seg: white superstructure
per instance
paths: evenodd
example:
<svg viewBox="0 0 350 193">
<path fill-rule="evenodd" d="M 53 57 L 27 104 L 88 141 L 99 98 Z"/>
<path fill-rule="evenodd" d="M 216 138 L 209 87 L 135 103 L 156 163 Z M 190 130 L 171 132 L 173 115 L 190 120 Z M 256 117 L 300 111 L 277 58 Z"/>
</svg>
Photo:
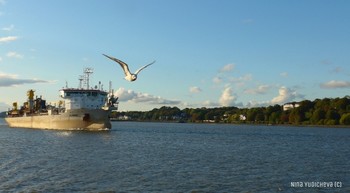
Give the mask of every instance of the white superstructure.
<svg viewBox="0 0 350 193">
<path fill-rule="evenodd" d="M 66 88 L 60 90 L 60 97 L 64 100 L 63 102 L 65 111 L 79 109 L 90 109 L 88 110 L 94 109 L 117 110 L 118 98 L 113 97 L 113 92 L 110 87 L 109 93 L 101 89 L 101 85 L 99 82 L 99 86 L 94 88 L 90 88 L 89 83 L 89 77 L 93 72 L 93 68 L 84 68 L 84 75 L 79 78 L 80 81 L 79 88 L 70 88 L 66 87 Z M 83 84 L 85 88 L 82 87 Z M 111 88 L 111 82 L 110 85 Z"/>
<path fill-rule="evenodd" d="M 78 89 L 66 88 L 68 89 L 64 89 L 60 90 L 60 97 L 64 99 L 64 105 L 66 110 L 81 109 L 101 109 L 108 101 L 107 102 L 107 97 L 108 93 L 100 90 L 94 90 Z"/>
</svg>

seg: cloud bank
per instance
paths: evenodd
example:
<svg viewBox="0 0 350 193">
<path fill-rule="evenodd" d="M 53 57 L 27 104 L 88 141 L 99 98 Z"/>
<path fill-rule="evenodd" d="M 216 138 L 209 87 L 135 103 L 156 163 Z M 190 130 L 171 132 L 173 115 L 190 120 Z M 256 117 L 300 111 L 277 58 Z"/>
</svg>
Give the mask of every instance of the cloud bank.
<svg viewBox="0 0 350 193">
<path fill-rule="evenodd" d="M 325 89 L 329 89 L 344 88 L 350 88 L 350 82 L 348 81 L 341 81 L 331 80 L 331 81 L 324 83 L 321 84 L 320 87 Z"/>
<path fill-rule="evenodd" d="M 198 86 L 194 86 L 189 88 L 190 93 L 200 93 L 202 91 L 201 88 L 197 87 Z"/>
<path fill-rule="evenodd" d="M 220 72 L 230 72 L 234 69 L 235 65 L 236 64 L 228 64 L 226 65 L 220 69 Z"/>
<path fill-rule="evenodd" d="M 119 101 L 128 101 L 136 103 L 146 103 L 150 104 L 167 105 L 177 105 L 181 104 L 181 101 L 175 100 L 164 99 L 164 98 L 158 96 L 154 96 L 147 93 L 136 92 L 132 90 L 126 90 L 126 89 L 121 87 L 117 91 L 116 90 L 114 94 L 119 97 Z"/>
<path fill-rule="evenodd" d="M 12 31 L 14 29 L 14 25 L 13 24 L 7 27 L 3 27 L 2 30 L 5 31 Z"/>
<path fill-rule="evenodd" d="M 267 91 L 272 87 L 268 85 L 259 85 L 261 86 L 256 87 L 258 88 L 248 89 L 243 92 L 247 94 L 252 94 L 254 95 L 259 94 L 263 94 L 267 93 Z"/>
<path fill-rule="evenodd" d="M 16 36 L 9 36 L 5 37 L 0 37 L 0 43 L 4 43 L 14 41 L 18 39 L 18 37 Z"/>
<path fill-rule="evenodd" d="M 298 94 L 296 91 L 286 87 L 282 86 L 279 90 L 279 95 L 275 97 L 271 100 L 271 104 L 282 104 L 293 101 L 294 100 L 298 98 L 303 98 L 303 95 Z"/>
<path fill-rule="evenodd" d="M 12 58 L 22 58 L 24 57 L 20 54 L 16 52 L 8 52 L 7 55 L 7 57 Z"/>
<path fill-rule="evenodd" d="M 49 83 L 49 81 L 37 79 L 21 79 L 16 76 L 18 75 L 5 74 L 0 72 L 0 87 L 8 87 L 21 85 L 26 84 L 43 83 Z"/>
<path fill-rule="evenodd" d="M 228 87 L 224 89 L 221 96 L 219 100 L 219 103 L 223 106 L 233 106 L 236 99 L 236 97 L 232 94 L 233 92 L 231 87 Z"/>
</svg>

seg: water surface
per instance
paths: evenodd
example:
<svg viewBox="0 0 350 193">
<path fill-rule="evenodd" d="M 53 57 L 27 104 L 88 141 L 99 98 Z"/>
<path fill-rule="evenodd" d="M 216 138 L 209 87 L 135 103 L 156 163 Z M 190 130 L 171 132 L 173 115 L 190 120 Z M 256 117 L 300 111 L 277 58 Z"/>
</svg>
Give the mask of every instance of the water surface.
<svg viewBox="0 0 350 193">
<path fill-rule="evenodd" d="M 3 119 L 0 120 L 0 192 L 59 192 L 104 192 L 108 191 L 121 192 L 301 192 L 350 192 L 350 161 L 350 129 L 330 128 L 292 127 L 211 124 L 114 122 L 112 131 L 93 132 L 73 131 L 58 131 L 8 128 Z M 314 187 L 291 187 L 292 182 L 341 182 L 341 187 L 336 188 Z"/>
</svg>

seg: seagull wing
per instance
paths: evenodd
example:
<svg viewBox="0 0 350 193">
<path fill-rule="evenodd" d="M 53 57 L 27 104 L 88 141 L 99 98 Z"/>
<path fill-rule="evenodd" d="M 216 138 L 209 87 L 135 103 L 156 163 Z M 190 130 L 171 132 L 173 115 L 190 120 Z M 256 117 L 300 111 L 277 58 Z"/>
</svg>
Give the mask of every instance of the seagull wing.
<svg viewBox="0 0 350 193">
<path fill-rule="evenodd" d="M 142 70 L 147 67 L 151 65 L 157 61 L 153 61 L 153 62 L 142 67 L 135 72 L 136 75 Z"/>
<path fill-rule="evenodd" d="M 103 54 L 104 56 L 118 63 L 123 69 L 126 76 L 130 76 L 131 74 L 131 73 L 127 64 L 124 62 L 120 60 L 113 57 L 111 57 L 107 55 Z"/>
</svg>

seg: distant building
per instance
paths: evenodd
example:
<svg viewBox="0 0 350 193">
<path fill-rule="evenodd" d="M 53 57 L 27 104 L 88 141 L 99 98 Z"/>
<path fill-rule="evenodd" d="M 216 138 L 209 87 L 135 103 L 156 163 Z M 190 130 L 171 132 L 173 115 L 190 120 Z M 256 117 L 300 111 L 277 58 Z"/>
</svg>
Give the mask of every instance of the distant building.
<svg viewBox="0 0 350 193">
<path fill-rule="evenodd" d="M 241 114 L 239 117 L 240 121 L 245 121 L 246 120 L 246 116 L 245 116 Z"/>
<path fill-rule="evenodd" d="M 130 117 L 126 115 L 122 116 L 120 116 L 116 119 L 119 120 L 125 120 L 126 121 L 131 120 L 131 117 Z"/>
<path fill-rule="evenodd" d="M 300 104 L 296 102 L 292 102 L 288 103 L 285 103 L 283 106 L 283 111 L 286 111 L 300 106 Z"/>
</svg>

